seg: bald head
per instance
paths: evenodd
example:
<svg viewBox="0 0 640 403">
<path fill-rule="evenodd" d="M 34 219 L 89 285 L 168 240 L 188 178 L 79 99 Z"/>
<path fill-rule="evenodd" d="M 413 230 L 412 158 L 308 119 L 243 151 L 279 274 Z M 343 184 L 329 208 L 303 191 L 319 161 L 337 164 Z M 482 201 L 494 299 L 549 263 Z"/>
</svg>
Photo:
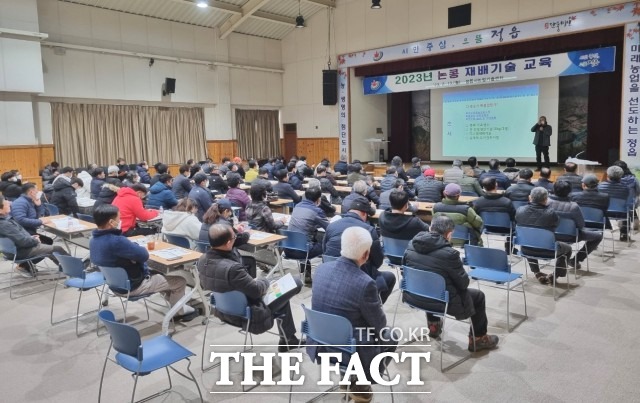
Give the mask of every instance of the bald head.
<svg viewBox="0 0 640 403">
<path fill-rule="evenodd" d="M 231 250 L 233 246 L 233 241 L 235 238 L 235 233 L 230 225 L 222 224 L 213 224 L 209 229 L 208 236 L 209 234 L 209 242 L 212 248 L 216 249 L 225 250 Z"/>
</svg>

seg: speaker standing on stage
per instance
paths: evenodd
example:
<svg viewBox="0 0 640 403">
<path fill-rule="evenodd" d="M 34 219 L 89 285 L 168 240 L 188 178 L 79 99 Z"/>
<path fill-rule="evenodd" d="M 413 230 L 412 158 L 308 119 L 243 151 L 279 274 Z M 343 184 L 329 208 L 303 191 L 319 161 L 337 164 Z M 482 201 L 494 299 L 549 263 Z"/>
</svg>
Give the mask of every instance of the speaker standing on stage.
<svg viewBox="0 0 640 403">
<path fill-rule="evenodd" d="M 552 132 L 552 127 L 547 124 L 547 120 L 545 116 L 540 116 L 538 122 L 532 127 L 531 132 L 535 132 L 533 143 L 535 146 L 537 167 L 536 171 L 540 171 L 542 167 L 541 158 L 541 154 L 544 154 L 545 166 L 548 167 L 550 163 L 549 158 L 549 148 L 551 144 L 550 139 Z"/>
</svg>

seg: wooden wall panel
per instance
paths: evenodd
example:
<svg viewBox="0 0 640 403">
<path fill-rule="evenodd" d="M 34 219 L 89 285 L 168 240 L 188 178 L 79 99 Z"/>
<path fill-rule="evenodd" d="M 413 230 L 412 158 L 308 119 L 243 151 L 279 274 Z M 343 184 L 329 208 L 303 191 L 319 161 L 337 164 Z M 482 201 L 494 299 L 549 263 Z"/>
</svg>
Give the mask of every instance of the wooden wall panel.
<svg viewBox="0 0 640 403">
<path fill-rule="evenodd" d="M 41 185 L 41 178 L 39 174 L 40 170 L 46 165 L 54 160 L 54 149 L 53 145 L 17 145 L 15 146 L 0 146 L 0 173 L 14 169 L 18 169 L 21 173 L 24 180 Z"/>
<path fill-rule="evenodd" d="M 297 138 L 297 152 L 298 156 L 306 156 L 307 160 L 310 165 L 314 165 L 320 162 L 323 158 L 327 158 L 333 164 L 338 161 L 339 155 L 339 138 Z"/>
<path fill-rule="evenodd" d="M 207 153 L 208 157 L 212 159 L 215 163 L 219 164 L 223 157 L 233 158 L 238 155 L 238 148 L 236 140 L 216 140 L 212 141 L 207 141 Z M 245 157 L 241 157 L 244 159 Z"/>
</svg>

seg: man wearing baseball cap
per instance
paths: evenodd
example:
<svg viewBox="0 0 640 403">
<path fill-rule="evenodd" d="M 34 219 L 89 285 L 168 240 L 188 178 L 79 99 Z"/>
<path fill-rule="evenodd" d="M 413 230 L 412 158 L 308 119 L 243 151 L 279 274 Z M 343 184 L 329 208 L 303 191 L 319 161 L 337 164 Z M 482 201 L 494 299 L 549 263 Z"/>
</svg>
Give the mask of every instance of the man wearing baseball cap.
<svg viewBox="0 0 640 403">
<path fill-rule="evenodd" d="M 440 202 L 442 199 L 442 193 L 444 189 L 444 185 L 442 182 L 435 179 L 436 172 L 432 167 L 424 170 L 423 176 L 426 178 L 418 182 L 417 179 L 414 184 L 415 191 L 415 195 L 418 201 L 423 202 Z"/>
<path fill-rule="evenodd" d="M 458 184 L 450 183 L 445 188 L 443 193 L 445 197 L 441 202 L 435 204 L 433 208 L 433 213 L 434 217 L 441 215 L 445 215 L 452 219 L 456 225 L 465 225 L 469 230 L 469 244 L 482 246 L 481 231 L 483 223 L 481 218 L 469 204 L 458 202 L 461 192 L 461 188 Z M 460 240 L 455 239 L 453 245 L 460 244 Z M 467 243 L 462 241 L 462 244 Z"/>
<path fill-rule="evenodd" d="M 373 241 L 369 257 L 366 263 L 360 268 L 376 281 L 376 285 L 382 301 L 384 303 L 392 291 L 396 282 L 395 275 L 391 272 L 379 272 L 378 270 L 383 262 L 384 256 L 378 234 L 375 228 L 370 225 L 366 222 L 371 206 L 366 200 L 356 199 L 351 203 L 350 210 L 340 219 L 330 224 L 326 229 L 325 236 L 323 240 L 323 254 L 328 256 L 341 257 L 341 238 L 343 233 L 347 228 L 354 227 L 359 227 L 363 228 L 369 232 Z"/>
</svg>

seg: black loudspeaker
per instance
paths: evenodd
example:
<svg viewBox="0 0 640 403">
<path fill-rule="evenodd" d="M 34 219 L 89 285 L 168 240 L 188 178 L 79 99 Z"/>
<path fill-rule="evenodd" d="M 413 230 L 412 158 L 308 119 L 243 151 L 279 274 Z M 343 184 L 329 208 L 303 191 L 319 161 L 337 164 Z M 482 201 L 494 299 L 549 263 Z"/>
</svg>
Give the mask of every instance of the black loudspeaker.
<svg viewBox="0 0 640 403">
<path fill-rule="evenodd" d="M 163 95 L 171 94 L 175 93 L 175 87 L 176 79 L 172 78 L 165 78 L 164 88 L 163 93 Z"/>
<path fill-rule="evenodd" d="M 323 70 L 323 105 L 336 105 L 338 100 L 337 87 L 337 70 Z"/>
<path fill-rule="evenodd" d="M 470 3 L 448 8 L 448 29 L 464 26 L 471 25 L 471 3 Z"/>
</svg>

